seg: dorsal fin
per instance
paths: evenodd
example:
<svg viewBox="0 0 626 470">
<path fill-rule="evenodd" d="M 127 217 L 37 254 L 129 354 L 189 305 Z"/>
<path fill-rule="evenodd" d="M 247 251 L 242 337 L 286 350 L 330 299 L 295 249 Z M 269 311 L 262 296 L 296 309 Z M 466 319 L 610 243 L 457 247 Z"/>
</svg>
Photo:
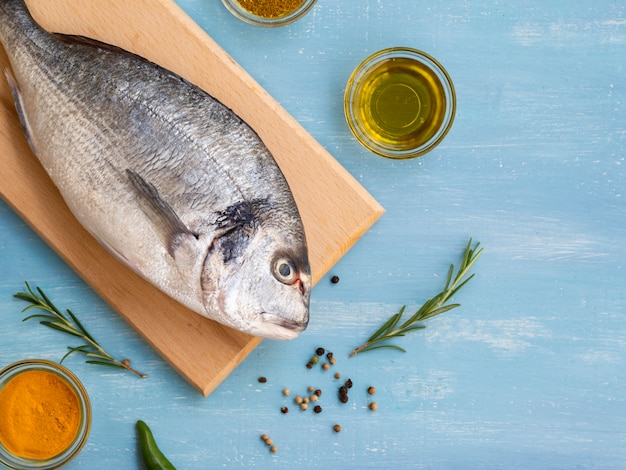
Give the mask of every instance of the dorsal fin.
<svg viewBox="0 0 626 470">
<path fill-rule="evenodd" d="M 137 55 L 133 53 L 114 45 L 107 43 L 91 38 L 79 35 L 74 35 L 58 33 L 52 33 L 52 36 L 64 42 L 71 44 L 77 44 L 89 46 L 118 53 L 135 56 Z"/>
</svg>

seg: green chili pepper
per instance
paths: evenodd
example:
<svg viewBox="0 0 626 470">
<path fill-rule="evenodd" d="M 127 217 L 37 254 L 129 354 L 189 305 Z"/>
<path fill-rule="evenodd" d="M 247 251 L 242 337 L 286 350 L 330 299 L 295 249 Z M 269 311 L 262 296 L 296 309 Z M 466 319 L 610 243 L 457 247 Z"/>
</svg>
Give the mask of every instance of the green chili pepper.
<svg viewBox="0 0 626 470">
<path fill-rule="evenodd" d="M 158 447 L 150 429 L 144 421 L 139 420 L 136 424 L 139 440 L 140 448 L 144 463 L 148 470 L 176 470 L 174 466 L 165 456 Z"/>
</svg>

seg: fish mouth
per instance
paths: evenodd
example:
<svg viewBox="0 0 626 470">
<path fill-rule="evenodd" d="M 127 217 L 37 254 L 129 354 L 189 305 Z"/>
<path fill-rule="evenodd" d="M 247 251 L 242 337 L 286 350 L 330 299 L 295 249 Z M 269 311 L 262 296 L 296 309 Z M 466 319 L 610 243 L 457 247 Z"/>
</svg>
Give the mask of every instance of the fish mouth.
<svg viewBox="0 0 626 470">
<path fill-rule="evenodd" d="M 268 313 L 261 313 L 261 322 L 259 326 L 261 335 L 271 339 L 284 340 L 288 340 L 296 338 L 298 334 L 304 331 L 308 325 L 308 321 L 303 322 L 299 322 Z"/>
</svg>

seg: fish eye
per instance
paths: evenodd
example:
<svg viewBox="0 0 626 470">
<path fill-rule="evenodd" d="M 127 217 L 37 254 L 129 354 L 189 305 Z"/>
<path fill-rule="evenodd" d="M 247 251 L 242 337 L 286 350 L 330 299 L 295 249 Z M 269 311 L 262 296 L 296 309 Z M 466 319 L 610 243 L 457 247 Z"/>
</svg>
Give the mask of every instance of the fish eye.
<svg viewBox="0 0 626 470">
<path fill-rule="evenodd" d="M 296 281 L 298 277 L 298 273 L 295 264 L 291 259 L 280 257 L 275 260 L 273 266 L 273 273 L 277 280 L 285 284 L 291 284 Z"/>
</svg>

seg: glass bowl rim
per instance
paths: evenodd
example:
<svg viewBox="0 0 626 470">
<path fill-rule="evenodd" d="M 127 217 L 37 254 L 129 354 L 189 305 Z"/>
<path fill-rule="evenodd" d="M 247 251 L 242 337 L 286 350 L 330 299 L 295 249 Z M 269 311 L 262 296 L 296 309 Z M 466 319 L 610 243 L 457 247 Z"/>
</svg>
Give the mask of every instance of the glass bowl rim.
<svg viewBox="0 0 626 470">
<path fill-rule="evenodd" d="M 303 0 L 299 6 L 290 12 L 282 16 L 269 18 L 253 14 L 241 6 L 238 0 L 222 0 L 223 4 L 229 12 L 242 21 L 253 25 L 265 27 L 276 27 L 291 24 L 305 15 L 313 8 L 318 0 Z"/>
<path fill-rule="evenodd" d="M 61 364 L 45 359 L 26 359 L 9 364 L 0 370 L 0 390 L 11 380 L 20 374 L 28 371 L 41 370 L 55 374 L 66 382 L 78 397 L 81 418 L 76 436 L 70 445 L 60 453 L 50 458 L 42 460 L 21 457 L 13 454 L 0 443 L 0 462 L 9 468 L 18 470 L 36 469 L 45 470 L 58 468 L 66 464 L 79 454 L 86 443 L 90 432 L 92 417 L 91 405 L 88 394 L 84 386 L 75 374 Z"/>
<path fill-rule="evenodd" d="M 408 159 L 421 156 L 430 151 L 440 144 L 451 128 L 455 118 L 456 110 L 456 91 L 450 75 L 440 62 L 428 53 L 412 47 L 390 47 L 378 51 L 371 54 L 361 61 L 351 74 L 347 82 L 344 95 L 344 113 L 349 128 L 357 141 L 367 149 L 378 155 L 392 159 Z M 360 80 L 382 62 L 394 58 L 406 58 L 415 60 L 425 65 L 435 73 L 443 86 L 446 99 L 446 111 L 441 125 L 437 132 L 427 141 L 416 147 L 408 149 L 398 150 L 370 138 L 368 134 L 359 126 L 357 116 L 353 107 L 355 93 L 360 89 Z"/>
</svg>

